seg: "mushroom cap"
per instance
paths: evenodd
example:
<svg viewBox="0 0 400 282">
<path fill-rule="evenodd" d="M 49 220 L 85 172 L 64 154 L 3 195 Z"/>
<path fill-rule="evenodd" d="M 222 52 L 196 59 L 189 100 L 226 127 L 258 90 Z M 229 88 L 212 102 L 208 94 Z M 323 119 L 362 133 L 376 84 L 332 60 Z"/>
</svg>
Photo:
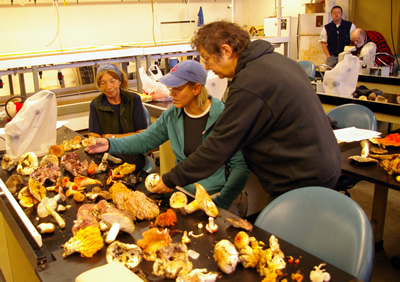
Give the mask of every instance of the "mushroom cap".
<svg viewBox="0 0 400 282">
<path fill-rule="evenodd" d="M 37 156 L 33 152 L 29 152 L 27 153 L 26 153 L 21 156 L 17 166 L 17 171 L 19 174 L 26 175 L 30 175 L 37 167 L 38 169 L 39 164 Z"/>
<path fill-rule="evenodd" d="M 38 204 L 37 210 L 38 216 L 41 218 L 48 217 L 46 216 L 50 215 L 50 211 L 45 207 L 48 206 L 51 210 L 55 210 L 57 206 L 57 202 L 54 198 L 50 198 L 44 197 L 39 205 Z"/>
<path fill-rule="evenodd" d="M 127 268 L 132 269 L 136 267 L 141 262 L 142 258 L 142 251 L 137 245 L 124 243 L 117 241 L 115 241 L 108 246 L 106 253 L 106 258 L 108 263 L 119 262 L 124 264 Z"/>
<path fill-rule="evenodd" d="M 148 175 L 145 180 L 145 185 L 146 189 L 150 192 L 152 192 L 153 188 L 156 187 L 160 180 L 160 175 L 156 173 L 152 173 Z"/>
<path fill-rule="evenodd" d="M 131 234 L 134 232 L 135 228 L 134 224 L 131 218 L 125 214 L 121 212 L 108 212 L 101 215 L 102 222 L 103 221 L 109 225 L 113 225 L 114 223 L 118 223 L 120 226 L 120 230 L 121 230 L 127 233 Z"/>
<path fill-rule="evenodd" d="M 38 181 L 34 180 L 33 178 L 29 178 L 29 191 L 34 198 L 41 202 L 44 197 L 46 197 L 46 193 L 47 191 L 45 187 Z"/>
<path fill-rule="evenodd" d="M 47 154 L 49 155 L 45 155 L 42 159 L 40 163 L 40 166 L 43 167 L 47 165 L 48 163 L 52 163 L 56 165 L 57 166 L 59 166 L 59 162 L 58 157 L 52 154 Z"/>
<path fill-rule="evenodd" d="M 184 207 L 187 203 L 187 196 L 183 193 L 179 191 L 177 192 L 175 192 L 171 195 L 169 203 L 170 203 L 170 207 L 173 208 L 179 209 Z"/>
</svg>

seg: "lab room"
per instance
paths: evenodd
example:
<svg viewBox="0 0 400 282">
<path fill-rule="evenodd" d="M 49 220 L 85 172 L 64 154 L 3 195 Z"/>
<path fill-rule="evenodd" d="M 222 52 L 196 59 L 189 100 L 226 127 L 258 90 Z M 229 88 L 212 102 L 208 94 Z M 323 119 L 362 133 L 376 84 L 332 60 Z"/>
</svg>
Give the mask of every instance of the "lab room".
<svg viewBox="0 0 400 282">
<path fill-rule="evenodd" d="M 400 225 L 398 221 L 400 194 L 400 2 L 395 0 L 122 0 L 13 0 L 0 2 L 2 43 L 0 49 L 0 281 L 231 281 L 235 279 L 246 281 L 396 281 L 400 275 Z"/>
</svg>

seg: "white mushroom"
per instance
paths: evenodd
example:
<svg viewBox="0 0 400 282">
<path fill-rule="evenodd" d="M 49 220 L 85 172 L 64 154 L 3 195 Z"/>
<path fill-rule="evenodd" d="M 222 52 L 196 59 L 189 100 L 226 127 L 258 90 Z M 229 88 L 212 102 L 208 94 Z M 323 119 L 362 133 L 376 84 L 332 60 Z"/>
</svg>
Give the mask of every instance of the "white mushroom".
<svg viewBox="0 0 400 282">
<path fill-rule="evenodd" d="M 105 240 L 108 244 L 112 243 L 116 238 L 120 230 L 130 234 L 132 235 L 134 231 L 135 227 L 132 218 L 126 213 L 122 211 L 118 212 L 113 211 L 115 212 L 108 212 L 101 215 L 101 220 L 112 227 L 110 229 Z"/>
<path fill-rule="evenodd" d="M 42 223 L 38 225 L 37 228 L 40 234 L 50 233 L 54 232 L 55 227 L 53 223 Z"/>
<path fill-rule="evenodd" d="M 117 241 L 115 241 L 107 247 L 106 255 L 107 263 L 119 262 L 125 265 L 128 269 L 132 269 L 136 267 L 141 262 L 142 258 L 142 250 L 137 245 L 124 243 Z"/>
<path fill-rule="evenodd" d="M 38 206 L 37 211 L 39 217 L 43 218 L 51 214 L 53 217 L 57 222 L 61 228 L 65 228 L 65 222 L 62 218 L 55 210 L 57 206 L 57 202 L 56 199 L 52 198 L 48 199 L 50 198 L 45 197 Z"/>
<path fill-rule="evenodd" d="M 224 273 L 229 274 L 233 273 L 235 271 L 238 261 L 239 263 L 238 253 L 234 245 L 229 240 L 223 239 L 217 243 L 214 248 L 214 252 L 213 256 L 218 266 Z"/>
<path fill-rule="evenodd" d="M 156 187 L 160 180 L 160 175 L 156 173 L 152 173 L 148 175 L 145 180 L 145 185 L 146 189 L 150 192 L 152 192 L 153 188 Z"/>
<path fill-rule="evenodd" d="M 19 174 L 26 175 L 30 175 L 33 171 L 37 169 L 39 164 L 37 156 L 32 152 L 30 152 L 25 154 L 24 154 L 21 156 L 17 166 L 17 171 Z"/>
</svg>

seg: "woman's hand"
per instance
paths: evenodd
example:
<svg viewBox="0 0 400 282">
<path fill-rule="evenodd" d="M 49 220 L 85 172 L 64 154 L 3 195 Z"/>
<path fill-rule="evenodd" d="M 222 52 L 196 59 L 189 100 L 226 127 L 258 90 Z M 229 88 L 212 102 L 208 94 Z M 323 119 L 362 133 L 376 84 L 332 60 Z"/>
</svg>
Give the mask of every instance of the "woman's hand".
<svg viewBox="0 0 400 282">
<path fill-rule="evenodd" d="M 91 154 L 94 153 L 101 153 L 105 152 L 109 150 L 109 141 L 105 138 L 98 138 L 95 145 L 85 148 L 85 151 Z"/>
<path fill-rule="evenodd" d="M 152 193 L 162 194 L 169 193 L 173 192 L 174 190 L 165 185 L 161 177 L 160 180 L 156 187 L 155 186 L 152 190 Z"/>
</svg>

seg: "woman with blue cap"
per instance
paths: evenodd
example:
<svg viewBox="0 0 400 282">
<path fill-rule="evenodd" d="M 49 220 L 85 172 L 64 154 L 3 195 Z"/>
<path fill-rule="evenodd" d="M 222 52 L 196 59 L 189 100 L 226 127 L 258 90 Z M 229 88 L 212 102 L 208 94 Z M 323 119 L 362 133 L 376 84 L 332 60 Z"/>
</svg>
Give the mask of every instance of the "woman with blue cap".
<svg viewBox="0 0 400 282">
<path fill-rule="evenodd" d="M 199 62 L 192 60 L 187 60 L 178 64 L 166 75 L 158 80 L 170 88 L 170 95 L 173 100 L 174 106 L 163 112 L 159 118 L 145 131 L 138 134 L 118 139 L 98 139 L 96 145 L 87 148 L 89 153 L 96 153 L 108 151 L 112 154 L 117 153 L 127 154 L 148 152 L 170 139 L 172 149 L 176 158 L 177 163 L 182 162 L 200 146 L 211 133 L 224 108 L 224 104 L 219 100 L 209 95 L 205 86 L 207 78 L 207 72 Z M 242 192 L 249 176 L 249 171 L 245 163 L 241 151 L 234 155 L 211 176 L 198 182 L 205 188 L 210 195 L 217 194 L 213 199 L 218 206 L 226 209 L 230 207 L 232 203 Z M 195 194 L 195 188 L 193 184 L 182 187 L 190 193 Z"/>
<path fill-rule="evenodd" d="M 128 91 L 128 81 L 125 73 L 123 72 L 114 64 L 107 63 L 100 66 L 97 72 L 95 84 L 103 92 L 93 100 L 90 105 L 89 124 L 89 132 L 98 134 L 102 137 L 117 138 L 131 135 L 147 128 L 147 122 L 142 102 L 140 96 L 135 93 Z M 135 164 L 137 170 L 142 169 L 145 163 L 145 158 L 143 154 L 117 155 L 128 163 Z"/>
</svg>

